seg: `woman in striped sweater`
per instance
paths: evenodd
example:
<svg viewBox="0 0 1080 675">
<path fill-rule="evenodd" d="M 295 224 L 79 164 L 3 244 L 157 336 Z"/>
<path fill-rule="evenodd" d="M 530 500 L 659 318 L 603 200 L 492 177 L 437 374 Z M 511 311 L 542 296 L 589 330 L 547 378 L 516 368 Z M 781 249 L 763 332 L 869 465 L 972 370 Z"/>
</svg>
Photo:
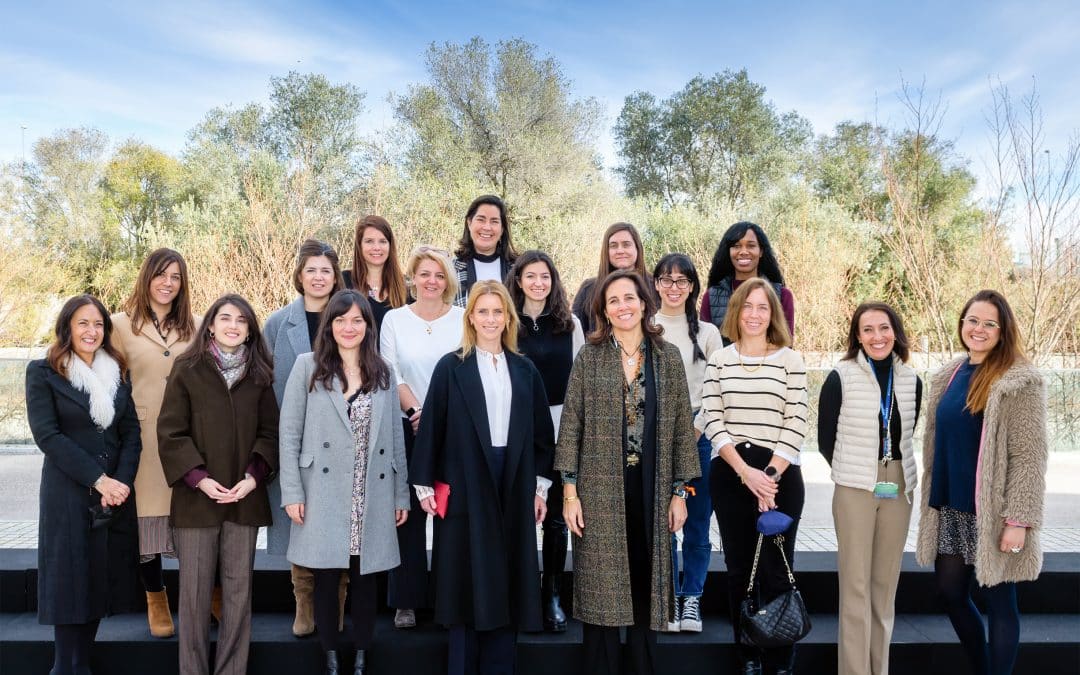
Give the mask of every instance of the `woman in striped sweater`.
<svg viewBox="0 0 1080 675">
<path fill-rule="evenodd" d="M 778 296 L 767 279 L 753 278 L 745 282 L 733 293 L 721 332 L 733 343 L 711 355 L 705 371 L 701 411 L 695 423 L 711 442 L 710 492 L 721 535 L 727 569 L 729 608 L 742 673 L 757 675 L 763 672 L 793 673 L 794 651 L 792 647 L 761 649 L 741 643 L 738 622 L 740 605 L 746 594 L 757 540 L 756 521 L 759 512 L 777 508 L 795 520 L 784 536 L 783 547 L 788 560 L 792 562 L 798 524 L 804 501 L 804 487 L 800 469 L 800 450 L 807 427 L 806 367 L 800 354 L 790 348 L 791 340 Z M 763 604 L 790 587 L 780 553 L 771 546 L 762 549 L 758 570 L 758 584 Z"/>
</svg>

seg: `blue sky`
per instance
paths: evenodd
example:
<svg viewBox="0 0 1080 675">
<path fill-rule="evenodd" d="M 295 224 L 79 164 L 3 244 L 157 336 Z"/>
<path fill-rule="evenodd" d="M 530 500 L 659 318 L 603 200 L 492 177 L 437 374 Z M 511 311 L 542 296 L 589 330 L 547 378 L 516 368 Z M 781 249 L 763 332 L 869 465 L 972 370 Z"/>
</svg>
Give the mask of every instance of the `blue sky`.
<svg viewBox="0 0 1080 675">
<path fill-rule="evenodd" d="M 625 96 L 638 89 L 666 98 L 695 75 L 745 67 L 781 111 L 797 110 L 822 134 L 844 119 L 901 124 L 897 93 L 901 76 L 941 96 L 948 108 L 943 129 L 979 174 L 987 147 L 984 114 L 990 101 L 988 79 L 1001 80 L 1017 93 L 1028 90 L 1035 77 L 1045 109 L 1048 145 L 1057 154 L 1079 126 L 1075 112 L 1080 99 L 1080 3 L 1072 2 L 791 2 L 548 2 L 524 0 L 510 3 L 398 2 L 192 2 L 10 3 L 0 13 L 0 162 L 19 159 L 24 125 L 27 154 L 35 139 L 67 127 L 92 126 L 105 131 L 116 144 L 132 135 L 174 154 L 182 149 L 187 132 L 214 106 L 266 100 L 269 78 L 293 70 L 324 73 L 334 82 L 349 81 L 368 93 L 364 130 L 377 130 L 393 123 L 387 97 L 425 79 L 423 52 L 432 41 L 464 42 L 476 34 L 491 42 L 520 36 L 560 62 L 579 96 L 595 96 L 609 113 L 599 147 L 609 167 L 617 161 L 609 132 Z"/>
</svg>

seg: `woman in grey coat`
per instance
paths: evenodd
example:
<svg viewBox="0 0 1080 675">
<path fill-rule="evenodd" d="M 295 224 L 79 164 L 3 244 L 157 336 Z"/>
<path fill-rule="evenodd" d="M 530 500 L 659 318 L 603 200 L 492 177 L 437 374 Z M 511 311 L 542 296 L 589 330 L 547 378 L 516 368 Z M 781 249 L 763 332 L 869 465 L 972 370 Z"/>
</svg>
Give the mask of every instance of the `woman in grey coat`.
<svg viewBox="0 0 1080 675">
<path fill-rule="evenodd" d="M 407 520 L 409 504 L 403 430 L 398 421 L 399 401 L 396 387 L 391 387 L 391 369 L 377 352 L 373 313 L 367 300 L 356 290 L 343 290 L 334 295 L 324 311 L 313 353 L 299 355 L 285 388 L 280 421 L 281 480 L 282 504 L 292 522 L 287 557 L 293 564 L 311 569 L 314 575 L 314 612 L 316 629 L 326 657 L 326 674 L 338 674 L 337 640 L 338 578 L 347 569 L 350 581 L 356 657 L 354 674 L 364 673 L 364 655 L 372 640 L 376 608 L 375 573 L 396 567 L 400 562 L 395 528 Z"/>
<path fill-rule="evenodd" d="M 271 314 L 266 321 L 263 333 L 268 346 L 273 354 L 274 378 L 273 389 L 280 409 L 286 382 L 298 356 L 312 351 L 321 313 L 334 293 L 345 288 L 337 253 L 328 244 L 309 238 L 300 245 L 292 278 L 293 286 L 300 295 L 294 301 Z M 310 570 L 294 565 L 291 570 L 296 606 L 293 632 L 298 638 L 309 635 L 314 631 L 312 598 L 313 580 Z M 267 552 L 274 555 L 285 555 L 289 540 L 289 520 L 278 506 L 280 502 L 280 484 L 273 481 L 269 486 L 273 523 L 267 532 Z M 342 614 L 347 577 L 343 575 L 339 592 Z"/>
</svg>

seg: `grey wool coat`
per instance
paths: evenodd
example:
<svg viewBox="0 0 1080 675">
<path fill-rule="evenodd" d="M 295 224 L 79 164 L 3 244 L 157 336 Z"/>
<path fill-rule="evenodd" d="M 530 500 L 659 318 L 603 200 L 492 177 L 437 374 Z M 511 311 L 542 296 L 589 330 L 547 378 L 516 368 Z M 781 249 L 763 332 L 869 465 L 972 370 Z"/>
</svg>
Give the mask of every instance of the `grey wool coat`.
<svg viewBox="0 0 1080 675">
<path fill-rule="evenodd" d="M 305 503 L 304 525 L 291 523 L 287 555 L 288 561 L 301 566 L 318 569 L 349 568 L 355 453 L 355 448 L 346 403 L 336 378 L 334 391 L 329 391 L 319 382 L 309 391 L 314 366 L 313 355 L 309 353 L 299 356 L 286 384 L 280 418 L 280 465 L 281 505 Z M 373 412 L 367 452 L 367 470 L 365 486 L 365 507 L 361 524 L 360 573 L 368 574 L 394 568 L 400 564 L 394 509 L 409 509 L 407 466 L 397 387 L 372 392 Z"/>
<path fill-rule="evenodd" d="M 586 345 L 580 350 L 572 369 L 560 424 L 555 463 L 555 470 L 577 473 L 578 492 L 585 525 L 583 537 L 573 539 L 574 582 L 573 614 L 578 620 L 607 627 L 634 624 L 626 535 L 623 454 L 624 417 L 622 401 L 625 382 L 618 349 L 608 344 Z M 688 388 L 680 353 L 674 344 L 666 343 L 652 350 L 657 404 L 655 479 L 652 500 L 651 602 L 650 629 L 661 631 L 674 616 L 674 589 L 672 579 L 672 563 L 667 515 L 674 480 L 690 480 L 700 475 L 700 463 L 695 442 Z"/>
<path fill-rule="evenodd" d="M 1040 538 L 1043 516 L 1047 460 L 1046 395 L 1044 382 L 1038 370 L 1029 363 L 1016 363 L 992 385 L 985 411 L 976 478 L 976 524 L 977 538 L 975 568 L 977 581 L 983 586 L 1036 579 L 1041 571 L 1042 555 Z M 933 376 L 926 412 L 926 428 L 923 435 L 923 474 L 916 558 L 921 565 L 928 566 L 936 560 L 940 517 L 938 509 L 928 507 L 935 452 L 934 443 L 937 407 L 957 367 L 966 360 L 966 356 L 948 364 Z M 1023 550 L 1017 554 L 1000 551 L 999 543 L 1007 519 L 1029 524 Z"/>
<path fill-rule="evenodd" d="M 263 332 L 264 338 L 273 355 L 274 369 L 273 390 L 279 407 L 281 406 L 287 381 L 297 357 L 301 354 L 312 352 L 312 347 L 308 333 L 303 296 L 298 296 L 293 302 L 274 312 L 267 318 Z M 267 532 L 267 550 L 269 554 L 284 555 L 289 542 L 290 521 L 282 509 L 278 507 L 281 495 L 280 481 L 269 484 L 269 496 L 272 513 L 272 525 Z"/>
</svg>

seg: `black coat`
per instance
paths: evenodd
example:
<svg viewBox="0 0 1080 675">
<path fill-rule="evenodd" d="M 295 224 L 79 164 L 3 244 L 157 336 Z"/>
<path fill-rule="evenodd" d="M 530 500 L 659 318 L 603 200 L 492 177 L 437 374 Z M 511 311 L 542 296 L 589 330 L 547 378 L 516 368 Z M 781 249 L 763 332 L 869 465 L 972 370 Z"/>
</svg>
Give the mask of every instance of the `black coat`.
<svg viewBox="0 0 1080 675">
<path fill-rule="evenodd" d="M 40 488 L 38 555 L 38 622 L 49 625 L 92 622 L 111 612 L 132 610 L 136 601 L 138 549 L 134 491 L 122 507 L 116 507 L 111 525 L 91 531 L 89 508 L 102 498 L 91 486 L 103 473 L 132 487 L 141 451 L 140 431 L 129 379 L 119 385 L 114 402 L 116 412 L 111 426 L 101 431 L 89 415 L 89 395 L 75 389 L 67 379 L 52 369 L 44 359 L 29 362 L 26 375 L 26 401 L 28 418 L 35 442 L 44 454 Z"/>
<path fill-rule="evenodd" d="M 475 352 L 462 362 L 457 353 L 446 354 L 434 367 L 408 474 L 413 485 L 433 486 L 435 480 L 446 482 L 451 488 L 446 519 L 435 518 L 432 571 L 435 594 L 435 621 L 448 625 L 464 624 L 483 631 L 510 625 L 529 632 L 542 629 L 534 512 L 536 475 L 549 476 L 553 459 L 553 428 L 541 377 L 533 364 L 524 357 L 507 352 L 506 357 L 513 389 L 505 466 L 501 482 L 501 500 L 487 458 L 491 445 L 484 394 Z"/>
</svg>

